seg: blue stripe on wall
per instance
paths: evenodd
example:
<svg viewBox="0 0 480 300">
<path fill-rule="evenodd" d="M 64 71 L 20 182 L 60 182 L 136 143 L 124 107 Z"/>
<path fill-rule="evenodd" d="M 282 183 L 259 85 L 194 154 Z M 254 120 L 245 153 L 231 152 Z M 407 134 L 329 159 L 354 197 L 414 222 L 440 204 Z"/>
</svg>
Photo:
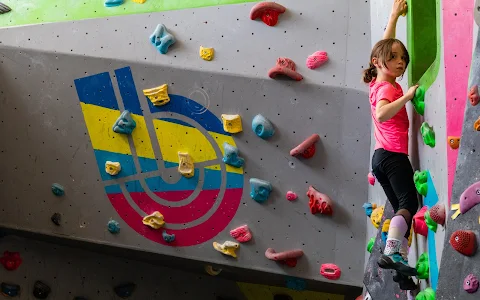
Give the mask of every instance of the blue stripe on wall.
<svg viewBox="0 0 480 300">
<path fill-rule="evenodd" d="M 429 229 L 427 240 L 429 261 L 430 273 L 430 284 L 433 290 L 437 291 L 438 276 L 439 276 L 437 259 L 436 252 L 435 233 Z M 427 183 L 428 187 L 428 191 L 427 195 L 424 199 L 424 204 L 428 206 L 429 210 L 433 206 L 438 202 L 438 196 L 432 179 L 428 171 L 428 179 Z"/>
<path fill-rule="evenodd" d="M 114 184 L 116 185 L 105 186 L 105 190 L 107 194 L 117 194 L 122 193 L 120 186 L 118 184 Z"/>
<path fill-rule="evenodd" d="M 158 170 L 158 167 L 155 159 L 146 158 L 142 157 L 138 157 L 139 162 L 141 169 L 143 173 L 147 173 L 149 172 Z"/>
<path fill-rule="evenodd" d="M 108 72 L 107 72 L 94 75 L 76 79 L 74 81 L 79 99 L 82 103 L 91 104 L 107 108 L 118 110 L 118 106 L 115 94 L 110 76 Z"/>
<path fill-rule="evenodd" d="M 126 67 L 119 69 L 115 70 L 118 85 L 121 96 L 123 100 L 125 110 L 129 110 L 132 114 L 143 115 L 143 112 L 141 108 L 133 77 L 131 71 L 131 67 Z"/>
<path fill-rule="evenodd" d="M 134 158 L 130 155 L 116 153 L 94 149 L 94 151 L 97 163 L 101 176 L 102 180 L 109 180 L 116 179 L 136 174 L 136 171 L 133 159 Z M 108 175 L 105 170 L 105 162 L 107 161 L 120 162 L 121 168 L 120 173 L 115 176 Z"/>
</svg>

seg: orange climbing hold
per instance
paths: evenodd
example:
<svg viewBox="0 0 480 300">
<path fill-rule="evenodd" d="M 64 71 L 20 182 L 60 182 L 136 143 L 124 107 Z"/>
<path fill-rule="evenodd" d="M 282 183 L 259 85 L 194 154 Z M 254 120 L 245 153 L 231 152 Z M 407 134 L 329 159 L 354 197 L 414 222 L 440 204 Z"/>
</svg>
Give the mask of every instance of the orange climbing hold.
<svg viewBox="0 0 480 300">
<path fill-rule="evenodd" d="M 471 87 L 468 94 L 468 97 L 472 106 L 476 106 L 480 101 L 479 90 L 478 92 L 478 87 L 479 86 L 475 85 Z"/>
<path fill-rule="evenodd" d="M 318 191 L 312 186 L 310 186 L 306 194 L 309 198 L 309 202 L 310 212 L 313 214 L 319 213 L 327 215 L 332 215 L 333 213 L 333 201 L 326 195 Z"/>
<path fill-rule="evenodd" d="M 475 121 L 474 126 L 474 130 L 476 131 L 480 131 L 480 117 Z"/>
<path fill-rule="evenodd" d="M 454 149 L 458 149 L 460 144 L 460 137 L 458 136 L 448 136 L 448 142 L 451 148 Z"/>
<path fill-rule="evenodd" d="M 270 248 L 268 248 L 265 253 L 265 255 L 268 259 L 280 262 L 285 264 L 289 266 L 290 267 L 295 267 L 297 263 L 298 258 L 302 256 L 303 256 L 304 252 L 300 249 L 296 249 L 277 253 L 274 249 Z"/>
<path fill-rule="evenodd" d="M 278 16 L 286 11 L 285 7 L 277 3 L 273 2 L 260 2 L 252 7 L 250 14 L 250 20 L 254 20 L 260 17 L 264 23 L 270 26 L 275 26 L 278 21 Z"/>
<path fill-rule="evenodd" d="M 312 134 L 312 135 L 296 147 L 291 150 L 290 153 L 291 156 L 294 156 L 303 155 L 301 156 L 307 159 L 313 157 L 316 151 L 315 144 L 320 140 L 320 136 L 317 134 Z"/>
<path fill-rule="evenodd" d="M 326 278 L 332 280 L 336 280 L 340 278 L 341 274 L 341 270 L 337 265 L 329 263 L 330 264 L 322 264 L 322 265 L 320 269 L 320 274 Z"/>
</svg>

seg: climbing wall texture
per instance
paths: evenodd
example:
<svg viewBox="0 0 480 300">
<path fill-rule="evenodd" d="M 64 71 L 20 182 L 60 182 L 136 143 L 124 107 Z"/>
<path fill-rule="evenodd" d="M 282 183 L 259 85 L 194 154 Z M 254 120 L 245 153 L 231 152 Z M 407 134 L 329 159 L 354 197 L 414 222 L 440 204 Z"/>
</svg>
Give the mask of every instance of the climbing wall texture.
<svg viewBox="0 0 480 300">
<path fill-rule="evenodd" d="M 368 108 L 359 101 L 367 98 L 366 89 L 360 82 L 361 70 L 367 64 L 369 43 L 369 1 L 352 2 L 325 1 L 313 4 L 306 1 L 283 1 L 288 10 L 274 28 L 247 18 L 252 4 L 246 4 L 2 29 L 0 97 L 2 105 L 0 121 L 12 129 L 2 131 L 1 165 L 4 172 L 0 176 L 1 198 L 9 199 L 0 212 L 1 225 L 9 228 L 68 239 L 125 248 L 221 265 L 295 276 L 318 281 L 328 281 L 318 274 L 321 263 L 336 263 L 343 270 L 338 285 L 362 286 L 365 231 L 362 202 L 367 196 L 366 179 L 370 124 Z M 213 249 L 212 242 L 230 240 L 229 230 L 248 223 L 254 237 L 253 241 L 240 247 L 237 260 L 224 256 Z M 266 74 L 280 55 L 294 60 L 305 79 L 301 82 L 269 79 Z M 335 204 L 333 217 L 310 214 L 306 194 L 309 184 L 331 197 Z M 177 37 L 177 42 L 166 55 L 160 54 L 147 39 L 160 21 Z M 305 253 L 294 269 L 266 260 L 264 253 L 269 246 L 279 251 L 300 247 Z M 165 244 L 161 234 L 141 224 L 141 218 L 157 210 L 165 214 L 166 230 L 177 235 L 176 244 Z M 138 125 L 130 139 L 115 135 L 110 129 L 123 108 L 131 110 Z M 316 155 L 310 160 L 291 158 L 289 151 L 313 133 L 320 134 Z M 269 118 L 277 129 L 274 137 L 266 141 L 256 137 L 249 127 L 252 119 L 258 112 Z M 151 106 L 141 90 L 168 83 L 172 103 L 160 108 Z M 273 186 L 273 193 L 265 204 L 251 200 L 248 180 L 253 177 L 268 180 Z M 246 161 L 243 170 L 226 167 L 221 161 L 224 140 L 236 145 Z M 177 171 L 177 151 L 189 151 L 197 165 L 193 179 L 181 178 Z M 241 114 L 244 132 L 230 136 L 224 132 L 219 118 L 221 114 Z M 306 57 L 317 50 L 327 51 L 331 59 L 325 66 L 313 72 L 304 66 Z M 105 160 L 122 161 L 122 174 L 116 180 L 104 172 Z M 216 48 L 214 61 L 206 62 L 197 57 L 200 45 Z M 56 198 L 49 190 L 54 181 L 66 186 L 65 196 Z M 105 225 L 111 218 L 120 222 L 120 234 L 111 236 Z M 286 201 L 285 194 L 290 189 L 300 196 L 296 202 Z M 49 219 L 55 211 L 63 215 L 59 227 Z"/>
</svg>

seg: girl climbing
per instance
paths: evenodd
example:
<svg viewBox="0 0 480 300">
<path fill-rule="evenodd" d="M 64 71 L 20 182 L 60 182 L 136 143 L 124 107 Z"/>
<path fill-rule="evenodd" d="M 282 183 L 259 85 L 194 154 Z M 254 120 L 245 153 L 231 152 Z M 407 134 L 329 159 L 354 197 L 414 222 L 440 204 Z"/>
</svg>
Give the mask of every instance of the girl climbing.
<svg viewBox="0 0 480 300">
<path fill-rule="evenodd" d="M 410 277 L 417 274 L 416 269 L 409 266 L 408 261 L 408 241 L 413 215 L 418 211 L 418 201 L 417 194 L 413 179 L 414 173 L 408 157 L 409 127 L 409 121 L 405 104 L 414 97 L 418 85 L 412 86 L 404 95 L 400 85 L 396 82 L 396 78 L 403 76 L 409 62 L 409 55 L 403 43 L 395 38 L 395 31 L 398 18 L 408 10 L 406 0 L 394 0 L 392 11 L 383 38 L 373 48 L 371 54 L 369 68 L 364 70 L 363 79 L 365 83 L 369 83 L 369 93 L 376 145 L 372 160 L 372 166 L 373 174 L 380 183 L 394 210 L 395 215 L 391 220 L 385 249 L 383 254 L 378 261 L 378 265 L 384 269 L 395 269 L 397 273 L 393 280 L 399 282 L 401 289 L 415 289 L 416 285 Z"/>
</svg>

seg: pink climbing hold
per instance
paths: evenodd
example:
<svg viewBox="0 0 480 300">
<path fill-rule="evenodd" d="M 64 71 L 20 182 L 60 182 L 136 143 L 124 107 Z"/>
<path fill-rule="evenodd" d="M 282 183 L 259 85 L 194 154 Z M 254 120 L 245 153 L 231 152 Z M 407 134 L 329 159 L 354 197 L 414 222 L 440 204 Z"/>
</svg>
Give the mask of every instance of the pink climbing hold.
<svg viewBox="0 0 480 300">
<path fill-rule="evenodd" d="M 302 256 L 303 256 L 304 252 L 300 249 L 296 249 L 277 253 L 274 249 L 270 248 L 268 248 L 265 253 L 265 255 L 268 259 L 280 262 L 285 264 L 289 266 L 290 267 L 295 267 L 297 263 L 297 259 Z"/>
<path fill-rule="evenodd" d="M 286 195 L 286 199 L 289 201 L 293 201 L 297 199 L 298 198 L 297 194 L 292 191 L 288 191 Z"/>
<path fill-rule="evenodd" d="M 463 286 L 464 290 L 468 292 L 469 293 L 474 293 L 478 290 L 479 286 L 479 282 L 477 278 L 472 274 L 469 274 L 464 280 Z"/>
<path fill-rule="evenodd" d="M 367 176 L 369 184 L 373 186 L 374 186 L 376 180 L 374 176 L 370 171 Z"/>
<path fill-rule="evenodd" d="M 464 214 L 471 209 L 471 208 L 480 203 L 480 181 L 477 182 L 469 186 L 461 195 L 459 201 L 460 207 L 460 211 L 463 215 Z"/>
<path fill-rule="evenodd" d="M 252 235 L 247 225 L 244 225 L 230 231 L 230 235 L 237 240 L 237 241 L 242 243 L 250 241 L 252 237 Z"/>
<path fill-rule="evenodd" d="M 296 65 L 291 59 L 283 57 L 281 57 L 277 59 L 276 66 L 270 69 L 268 73 L 269 77 L 273 79 L 274 78 L 279 75 L 284 75 L 289 77 L 297 81 L 301 81 L 304 77 L 296 71 Z"/>
<path fill-rule="evenodd" d="M 321 268 L 320 269 L 320 274 L 326 278 L 332 280 L 336 280 L 340 278 L 341 274 L 341 270 L 337 265 L 333 264 L 329 263 L 331 264 L 322 264 Z"/>
<path fill-rule="evenodd" d="M 424 215 L 428 208 L 427 206 L 424 206 L 414 215 L 413 220 L 413 226 L 415 233 L 419 234 L 425 237 L 429 236 L 428 235 L 428 227 L 426 224 Z"/>
<path fill-rule="evenodd" d="M 321 51 L 316 51 L 307 58 L 306 62 L 306 66 L 310 69 L 315 69 L 319 67 L 327 62 L 329 58 L 327 52 Z"/>
<path fill-rule="evenodd" d="M 445 205 L 443 204 L 435 204 L 430 210 L 430 216 L 432 220 L 439 224 L 443 226 L 445 225 L 446 214 L 445 209 Z"/>
<path fill-rule="evenodd" d="M 472 106 L 476 106 L 480 101 L 479 90 L 478 92 L 478 87 L 479 86 L 475 85 L 471 87 L 468 94 L 468 97 Z"/>
<path fill-rule="evenodd" d="M 254 20 L 261 17 L 262 21 L 269 26 L 275 26 L 278 21 L 278 16 L 286 11 L 285 7 L 277 3 L 273 2 L 260 2 L 252 7 L 250 14 L 250 20 Z"/>
</svg>

